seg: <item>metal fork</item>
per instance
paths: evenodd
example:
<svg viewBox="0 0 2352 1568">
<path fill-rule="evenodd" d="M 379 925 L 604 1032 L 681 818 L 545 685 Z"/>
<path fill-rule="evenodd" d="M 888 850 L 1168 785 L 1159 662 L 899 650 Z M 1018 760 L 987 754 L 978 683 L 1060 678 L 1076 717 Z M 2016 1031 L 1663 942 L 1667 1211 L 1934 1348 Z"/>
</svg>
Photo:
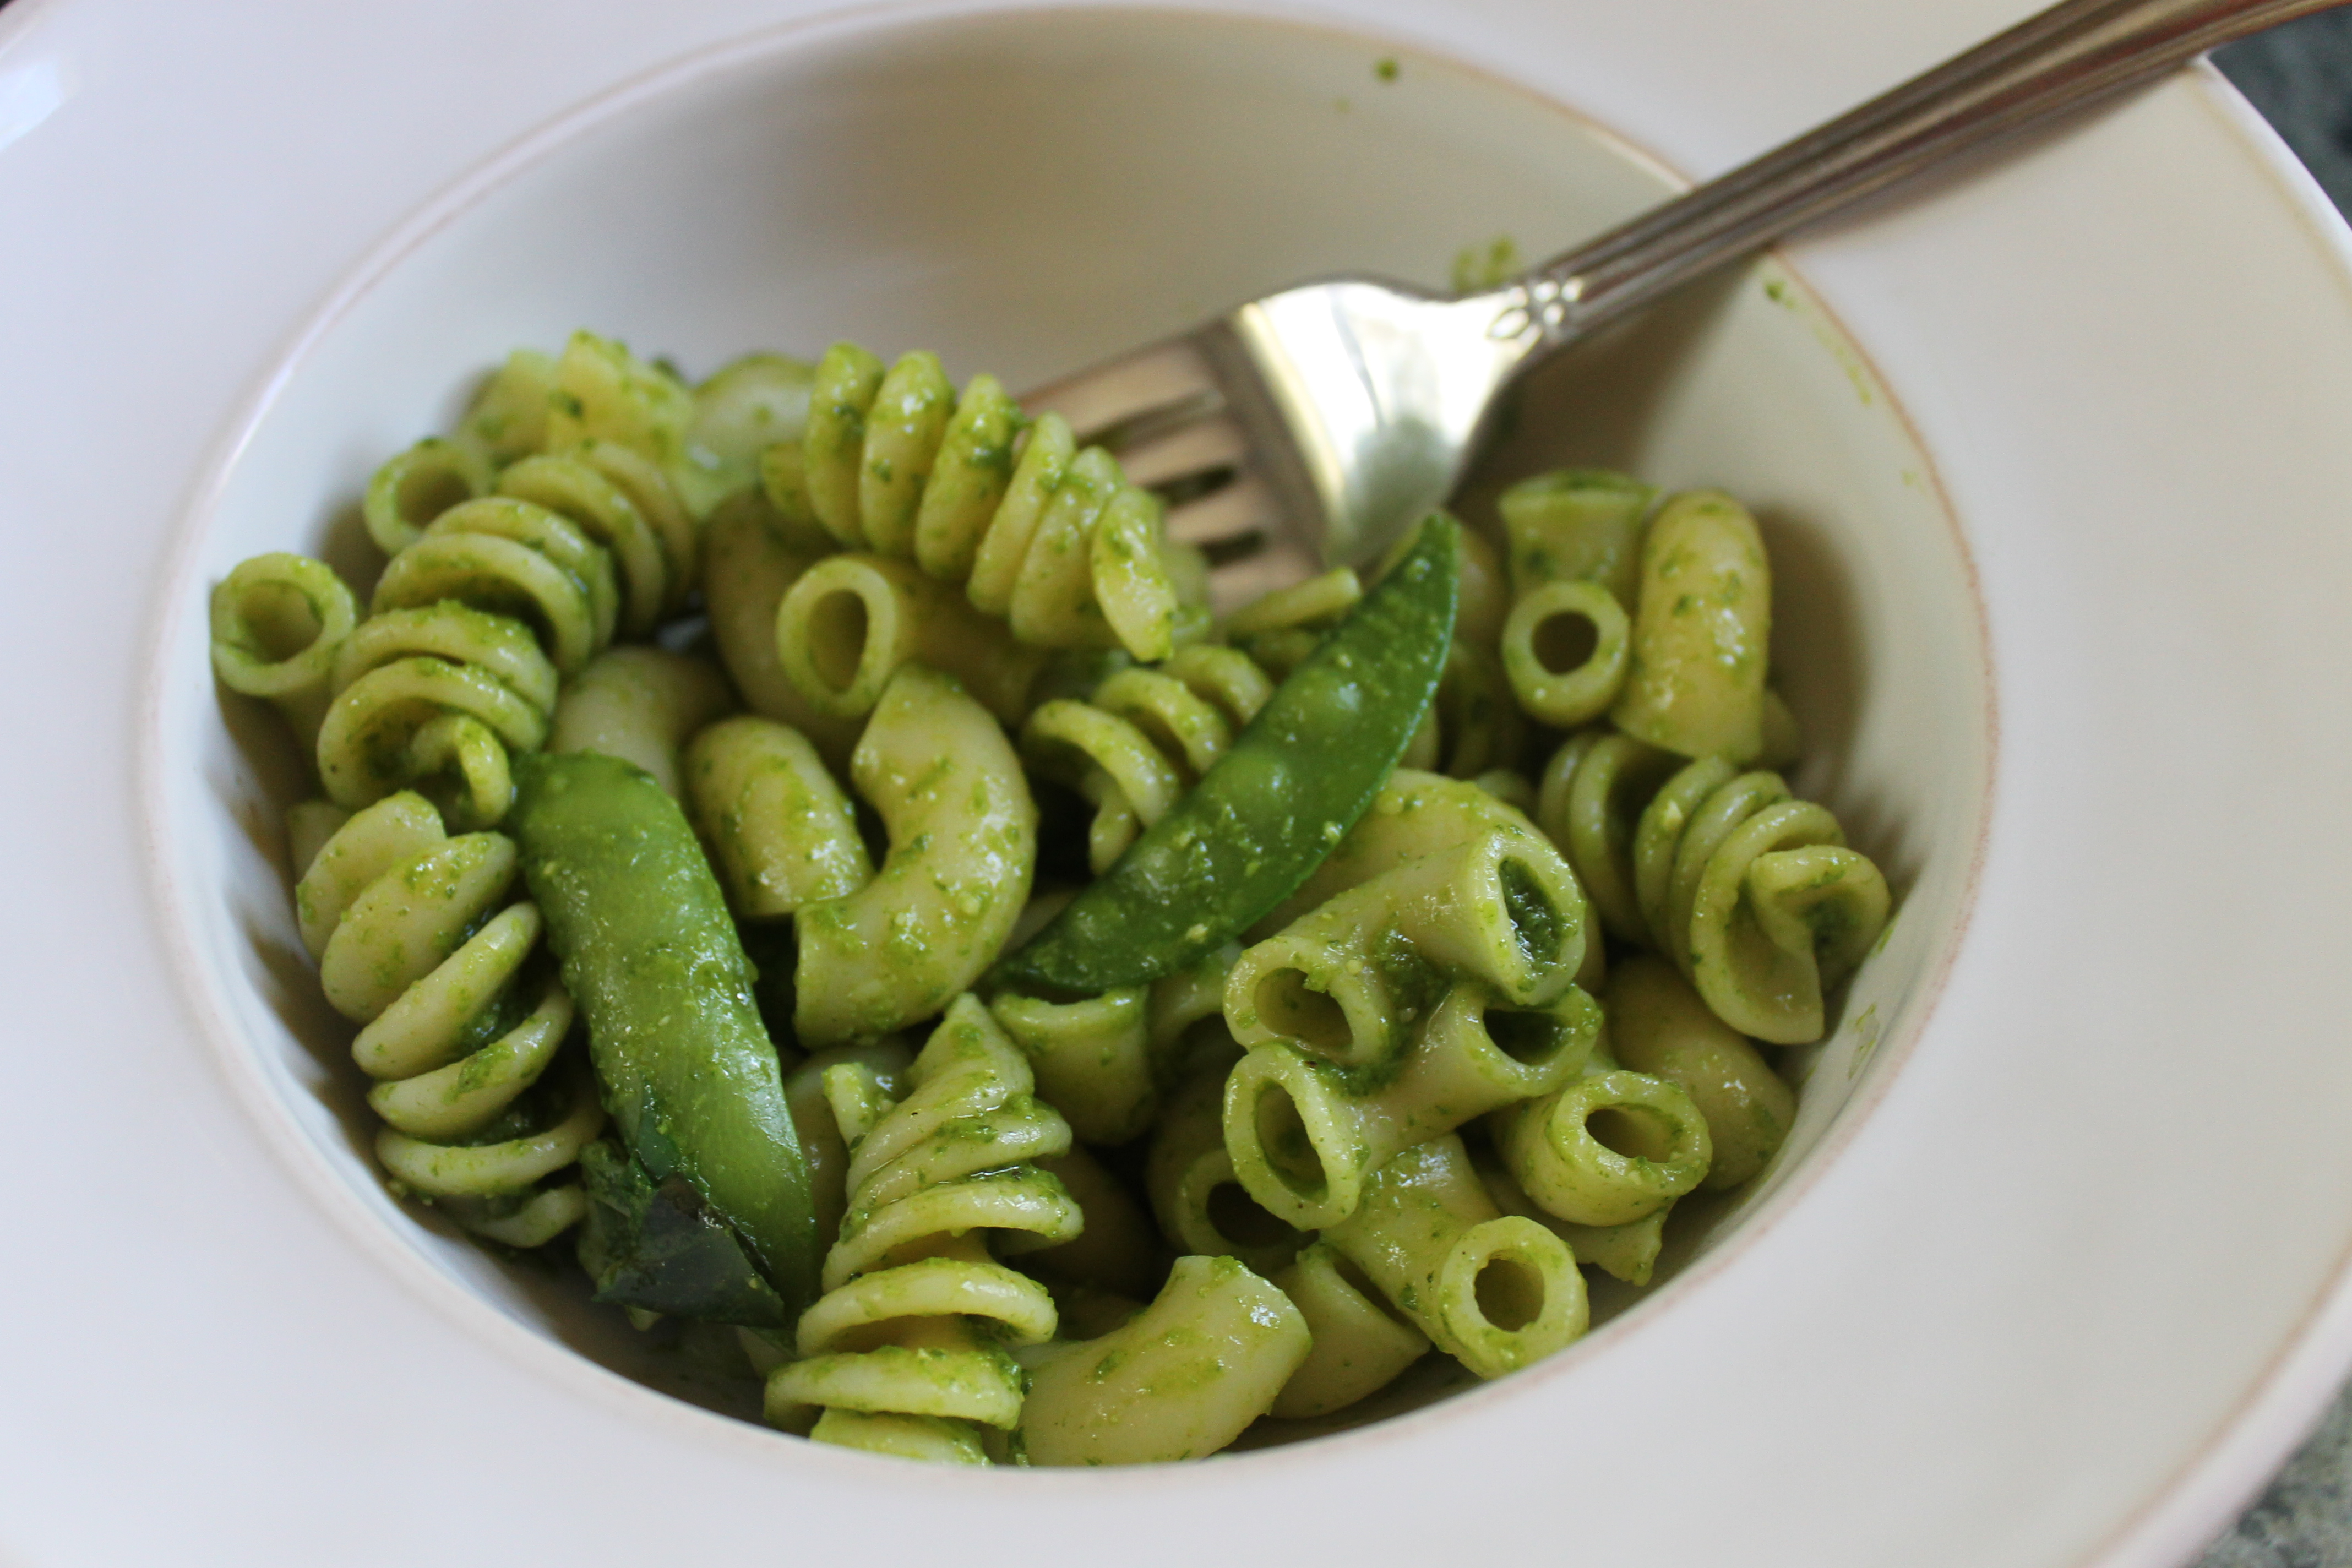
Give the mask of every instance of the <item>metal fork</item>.
<svg viewBox="0 0 2352 1568">
<path fill-rule="evenodd" d="M 1209 552 L 1213 606 L 1222 612 L 1336 563 L 1368 563 L 1452 492 L 1475 452 L 1502 390 L 1562 348 L 1675 289 L 1929 167 L 2151 79 L 2222 43 L 2347 0 L 2066 0 L 1828 123 L 1495 289 L 1451 299 L 1363 277 L 1313 282 L 1252 301 L 1192 331 L 1054 384 L 1022 401 L 1031 413 L 1061 412 L 1080 437 L 1109 447 L 1135 481 L 1168 499 L 1170 536 Z"/>
</svg>

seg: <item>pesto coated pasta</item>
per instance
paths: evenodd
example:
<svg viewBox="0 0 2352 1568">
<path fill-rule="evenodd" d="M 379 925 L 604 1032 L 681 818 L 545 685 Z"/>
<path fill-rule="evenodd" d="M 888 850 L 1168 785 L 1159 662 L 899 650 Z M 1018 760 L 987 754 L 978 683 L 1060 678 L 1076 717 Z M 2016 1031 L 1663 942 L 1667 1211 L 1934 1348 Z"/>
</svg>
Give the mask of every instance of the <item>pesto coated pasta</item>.
<svg viewBox="0 0 2352 1568">
<path fill-rule="evenodd" d="M 1707 1198 L 1769 1178 L 1801 1111 L 1774 1051 L 1820 1039 L 1891 914 L 1893 891 L 1826 808 L 1791 792 L 1797 722 L 1771 684 L 1771 567 L 1755 515 L 1715 489 L 1665 495 L 1626 474 L 1568 469 L 1511 486 L 1486 531 L 1436 518 L 1377 566 L 1335 568 L 1211 620 L 1201 556 L 1166 539 L 1161 501 L 1054 415 L 1032 420 L 990 375 L 956 385 L 931 353 L 746 354 L 699 383 L 584 331 L 551 354 L 521 349 L 487 377 L 457 426 L 392 456 L 358 499 L 383 563 L 372 583 L 282 552 L 240 563 L 212 592 L 212 660 L 224 690 L 275 709 L 311 770 L 286 818 L 297 929 L 352 1038 L 388 1184 L 500 1247 L 576 1255 L 591 1292 L 793 1433 L 871 1454 L 960 1464 L 1096 1465 L 1185 1460 L 1356 1419 L 1456 1380 L 1498 1378 L 1571 1344 L 1591 1319 L 1587 1275 L 1646 1285 Z M 1067 972 L 1024 963 L 1084 908 L 1097 947 L 1139 944 L 1102 908 L 1163 932 L 1166 953 Z M 1255 882 L 1247 903 L 1193 863 Z M 1353 770 L 1344 810 L 1322 774 Z"/>
</svg>

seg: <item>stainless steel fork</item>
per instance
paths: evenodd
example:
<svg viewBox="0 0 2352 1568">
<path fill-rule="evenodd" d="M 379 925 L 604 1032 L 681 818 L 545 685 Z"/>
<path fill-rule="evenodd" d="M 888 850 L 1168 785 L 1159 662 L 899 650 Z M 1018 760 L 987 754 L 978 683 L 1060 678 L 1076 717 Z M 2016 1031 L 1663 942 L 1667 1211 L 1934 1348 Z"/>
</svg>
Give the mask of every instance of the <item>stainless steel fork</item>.
<svg viewBox="0 0 2352 1568">
<path fill-rule="evenodd" d="M 1933 165 L 2152 78 L 2229 40 L 2347 0 L 2065 0 L 1853 110 L 1493 289 L 1450 299 L 1367 278 L 1307 283 L 1248 303 L 1194 330 L 1057 383 L 1022 400 L 1030 412 L 1060 411 L 1082 437 L 1110 446 L 1134 480 L 1168 497 L 1170 535 L 1210 552 L 1213 604 L 1221 611 L 1335 564 L 1370 562 L 1455 488 L 1504 387 L 1559 350 L 1670 290 Z"/>
</svg>

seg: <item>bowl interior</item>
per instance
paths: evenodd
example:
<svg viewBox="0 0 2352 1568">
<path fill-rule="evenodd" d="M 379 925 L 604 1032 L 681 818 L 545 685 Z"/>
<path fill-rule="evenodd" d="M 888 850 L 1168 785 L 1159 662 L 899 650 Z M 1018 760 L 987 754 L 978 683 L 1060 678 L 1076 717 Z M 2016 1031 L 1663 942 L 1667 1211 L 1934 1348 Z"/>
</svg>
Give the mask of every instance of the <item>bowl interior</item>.
<svg viewBox="0 0 2352 1568">
<path fill-rule="evenodd" d="M 215 689 L 205 660 L 203 594 L 240 558 L 272 548 L 320 553 L 362 584 L 377 566 L 354 514 L 366 477 L 389 453 L 449 424 L 479 376 L 515 345 L 553 347 L 583 324 L 700 374 L 752 347 L 812 354 L 845 336 L 885 353 L 931 346 L 959 379 L 985 368 L 1016 389 L 1189 324 L 1210 311 L 1316 274 L 1361 270 L 1443 286 L 1457 251 L 1506 236 L 1538 258 L 1659 198 L 1669 177 L 1571 110 L 1465 68 L 1366 37 L 1206 14 L 1055 10 L 805 29 L 754 38 L 615 93 L 489 167 L 388 244 L 307 332 L 242 426 L 198 531 L 157 677 L 163 856 L 233 1070 L 249 1080 L 297 1163 L 377 1235 L 506 1318 L 656 1388 L 716 1404 L 720 1390 L 646 1348 L 561 1269 L 504 1264 L 387 1194 L 367 1152 L 371 1132 L 343 1024 L 323 1004 L 289 915 L 279 813 L 301 786 L 275 717 Z M 1739 1234 L 1806 1165 L 1919 1025 L 1958 934 L 1983 824 L 1991 735 L 1982 627 L 1965 551 L 1925 457 L 1861 351 L 1780 264 L 1769 262 L 1674 303 L 1551 366 L 1525 388 L 1516 422 L 1462 499 L 1469 521 L 1487 525 L 1500 484 L 1564 461 L 1624 467 L 1666 486 L 1721 485 L 1749 501 L 1763 521 L 1777 574 L 1774 668 L 1807 737 L 1794 784 L 1830 805 L 1896 888 L 1901 915 L 1852 987 L 1831 1038 L 1783 1059 L 1803 1088 L 1799 1126 L 1767 1175 L 1682 1227 L 1662 1279 Z"/>
</svg>

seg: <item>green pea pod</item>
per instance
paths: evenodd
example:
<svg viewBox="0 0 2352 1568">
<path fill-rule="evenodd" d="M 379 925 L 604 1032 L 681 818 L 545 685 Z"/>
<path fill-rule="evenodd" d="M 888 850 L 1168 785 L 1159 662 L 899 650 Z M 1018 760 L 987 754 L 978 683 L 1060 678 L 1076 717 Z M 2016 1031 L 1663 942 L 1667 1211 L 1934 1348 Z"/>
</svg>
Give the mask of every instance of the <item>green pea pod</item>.
<svg viewBox="0 0 2352 1568">
<path fill-rule="evenodd" d="M 815 1299 L 821 1258 L 807 1166 L 784 1099 L 779 1060 L 756 1009 L 751 972 L 718 884 L 679 806 L 646 772 L 614 758 L 585 752 L 517 757 L 517 797 L 505 828 L 518 840 L 524 874 L 570 992 L 588 1024 L 591 1057 L 605 1100 L 629 1152 L 656 1188 L 678 1176 L 735 1236 L 793 1314 Z"/>
<path fill-rule="evenodd" d="M 782 1300 L 753 1265 L 735 1233 L 709 1211 L 692 1186 L 677 1174 L 656 1185 L 634 1158 L 606 1139 L 584 1148 L 580 1162 L 589 1205 L 580 1250 L 599 1301 L 757 1328 L 785 1329 L 794 1321 Z"/>
<path fill-rule="evenodd" d="M 1460 570 L 1459 524 L 1433 513 L 1408 553 L 1282 684 L 1229 750 L 1183 798 L 1022 949 L 999 963 L 995 977 L 1006 984 L 1092 994 L 1147 983 L 1192 963 L 1260 919 L 1299 886 L 1357 822 L 1392 770 L 1434 692 L 1451 645 Z"/>
</svg>

